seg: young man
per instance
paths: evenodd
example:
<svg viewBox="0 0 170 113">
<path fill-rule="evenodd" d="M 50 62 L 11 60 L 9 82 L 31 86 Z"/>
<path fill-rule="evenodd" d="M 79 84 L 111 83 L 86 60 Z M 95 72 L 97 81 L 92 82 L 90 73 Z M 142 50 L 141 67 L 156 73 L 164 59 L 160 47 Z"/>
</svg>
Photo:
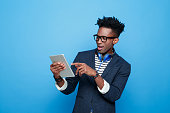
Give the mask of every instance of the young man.
<svg viewBox="0 0 170 113">
<path fill-rule="evenodd" d="M 103 17 L 103 19 L 98 19 L 97 24 L 99 27 L 98 33 L 94 37 L 98 48 L 89 51 L 79 52 L 74 61 L 71 67 L 76 76 L 74 77 L 68 77 L 64 79 L 60 77 L 60 71 L 65 70 L 65 66 L 62 62 L 58 62 L 51 64 L 50 68 L 53 74 L 56 81 L 56 86 L 58 90 L 65 94 L 69 94 L 73 92 L 76 88 L 78 81 L 79 83 L 78 92 L 76 97 L 76 101 L 74 106 L 73 113 L 115 113 L 115 101 L 119 99 L 122 93 L 130 74 L 131 65 L 127 62 L 121 57 L 116 53 L 113 47 L 119 40 L 119 36 L 124 29 L 124 24 L 120 22 L 114 17 Z"/>
</svg>

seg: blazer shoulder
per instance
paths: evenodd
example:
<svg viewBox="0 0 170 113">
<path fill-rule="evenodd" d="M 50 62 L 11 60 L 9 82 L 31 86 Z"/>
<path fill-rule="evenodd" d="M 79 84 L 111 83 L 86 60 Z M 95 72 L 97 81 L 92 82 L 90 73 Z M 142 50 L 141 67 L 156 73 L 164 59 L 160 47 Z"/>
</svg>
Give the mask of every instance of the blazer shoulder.
<svg viewBox="0 0 170 113">
<path fill-rule="evenodd" d="M 118 57 L 119 61 L 120 64 L 123 65 L 130 66 L 131 68 L 131 64 L 123 58 L 117 54 L 115 55 Z"/>
<path fill-rule="evenodd" d="M 95 49 L 91 49 L 93 50 L 90 50 L 78 52 L 78 54 L 77 54 L 75 59 L 79 60 L 86 59 L 87 59 L 95 53 Z"/>
<path fill-rule="evenodd" d="M 96 50 L 94 49 L 90 50 L 89 50 L 78 52 L 81 53 L 85 53 L 94 52 Z"/>
<path fill-rule="evenodd" d="M 116 55 L 118 59 L 118 62 L 117 60 L 119 67 L 120 65 L 120 69 L 119 72 L 122 73 L 128 73 L 128 76 L 130 74 L 131 70 L 131 64 L 126 61 L 125 59 L 118 55 Z"/>
<path fill-rule="evenodd" d="M 91 49 L 93 50 L 89 50 L 78 52 L 79 55 L 84 55 L 91 54 L 95 52 L 95 49 Z"/>
</svg>

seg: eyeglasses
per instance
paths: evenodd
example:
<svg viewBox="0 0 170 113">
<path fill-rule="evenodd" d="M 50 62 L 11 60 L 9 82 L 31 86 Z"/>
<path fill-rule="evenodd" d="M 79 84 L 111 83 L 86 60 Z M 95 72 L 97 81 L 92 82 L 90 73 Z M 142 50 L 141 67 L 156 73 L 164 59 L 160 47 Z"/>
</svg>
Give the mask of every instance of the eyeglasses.
<svg viewBox="0 0 170 113">
<path fill-rule="evenodd" d="M 97 41 L 99 41 L 100 38 L 102 42 L 106 42 L 108 38 L 111 39 L 118 38 L 116 37 L 109 37 L 103 36 L 99 36 L 97 34 L 93 35 L 94 36 L 94 40 Z"/>
</svg>

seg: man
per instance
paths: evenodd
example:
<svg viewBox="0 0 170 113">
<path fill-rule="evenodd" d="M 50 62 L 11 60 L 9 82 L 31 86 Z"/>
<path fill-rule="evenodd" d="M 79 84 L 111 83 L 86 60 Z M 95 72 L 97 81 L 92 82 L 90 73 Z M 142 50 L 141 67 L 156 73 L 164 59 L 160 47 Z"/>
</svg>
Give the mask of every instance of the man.
<svg viewBox="0 0 170 113">
<path fill-rule="evenodd" d="M 75 104 L 74 106 L 73 113 L 115 113 L 115 101 L 119 99 L 122 93 L 128 79 L 130 72 L 131 65 L 128 63 L 116 53 L 113 47 L 117 44 L 119 40 L 119 36 L 124 29 L 124 24 L 120 22 L 114 17 L 103 17 L 103 19 L 98 19 L 97 24 L 99 27 L 98 33 L 94 37 L 98 48 L 89 51 L 79 52 L 74 61 L 71 67 L 76 76 L 74 77 L 68 77 L 65 79 L 60 77 L 60 72 L 66 68 L 64 64 L 60 62 L 58 62 L 51 64 L 50 68 L 53 74 L 56 81 L 56 86 L 58 90 L 65 94 L 69 94 L 73 92 L 76 88 L 78 81 L 79 83 L 78 92 L 76 98 Z"/>
</svg>

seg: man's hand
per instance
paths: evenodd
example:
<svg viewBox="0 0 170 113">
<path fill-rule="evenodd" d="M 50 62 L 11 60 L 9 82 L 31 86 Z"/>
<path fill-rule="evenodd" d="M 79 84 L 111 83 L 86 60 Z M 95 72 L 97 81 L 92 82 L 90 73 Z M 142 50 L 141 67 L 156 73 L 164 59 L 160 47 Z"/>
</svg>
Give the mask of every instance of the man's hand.
<svg viewBox="0 0 170 113">
<path fill-rule="evenodd" d="M 79 76 L 83 75 L 81 74 L 86 74 L 90 76 L 95 76 L 96 75 L 96 71 L 87 65 L 88 64 L 82 63 L 73 63 L 70 65 L 75 65 L 76 69 L 77 68 L 76 72 L 76 76 L 79 71 Z"/>
<path fill-rule="evenodd" d="M 60 72 L 65 69 L 66 69 L 65 65 L 63 63 L 59 62 L 56 62 L 50 65 L 50 69 L 54 75 L 54 78 L 60 78 Z"/>
</svg>

